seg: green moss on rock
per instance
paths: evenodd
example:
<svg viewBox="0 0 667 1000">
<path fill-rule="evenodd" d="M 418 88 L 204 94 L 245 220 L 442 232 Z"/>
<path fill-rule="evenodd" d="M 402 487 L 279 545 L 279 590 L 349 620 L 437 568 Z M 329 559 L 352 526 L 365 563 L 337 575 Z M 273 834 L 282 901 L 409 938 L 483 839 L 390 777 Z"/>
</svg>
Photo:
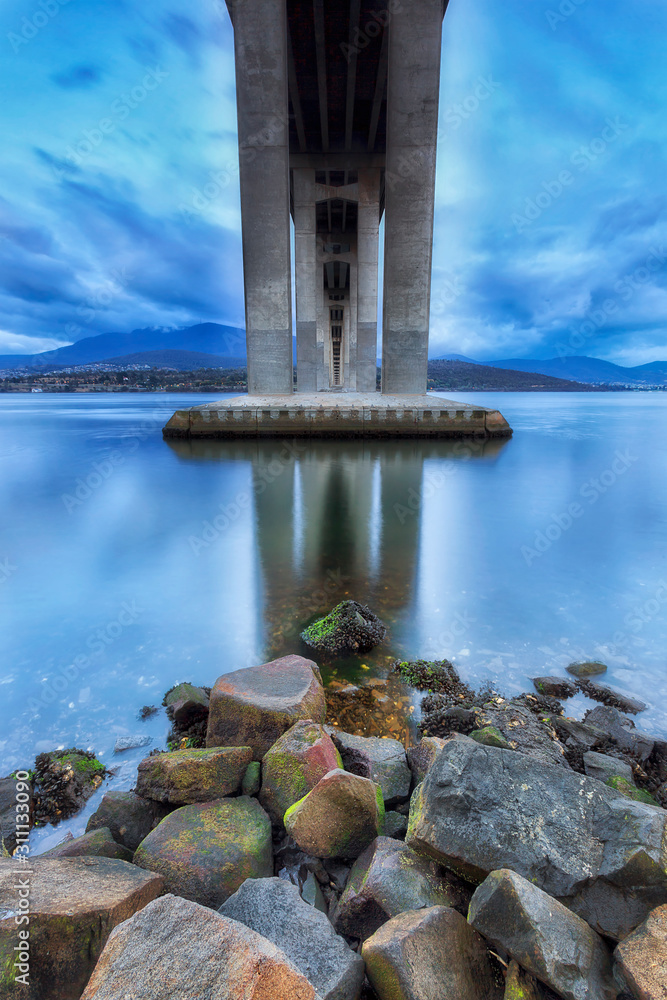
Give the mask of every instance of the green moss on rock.
<svg viewBox="0 0 667 1000">
<path fill-rule="evenodd" d="M 609 787 L 613 788 L 629 799 L 655 806 L 659 805 L 656 799 L 649 793 L 643 790 L 637 788 L 625 778 L 621 776 L 612 776 L 604 783 Z"/>
</svg>

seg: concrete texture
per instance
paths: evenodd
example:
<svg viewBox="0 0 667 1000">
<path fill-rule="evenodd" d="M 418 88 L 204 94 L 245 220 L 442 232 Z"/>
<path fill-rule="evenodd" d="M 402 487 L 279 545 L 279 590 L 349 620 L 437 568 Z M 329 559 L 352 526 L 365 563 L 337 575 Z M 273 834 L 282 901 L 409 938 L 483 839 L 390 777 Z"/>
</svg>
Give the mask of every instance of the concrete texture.
<svg viewBox="0 0 667 1000">
<path fill-rule="evenodd" d="M 421 437 L 449 438 L 476 437 L 509 437 L 513 433 L 500 412 L 425 394 L 386 396 L 375 393 L 362 394 L 342 393 L 299 393 L 286 396 L 239 396 L 176 412 L 162 430 L 165 437 L 198 438 L 273 437 L 363 437 L 380 438 Z"/>
</svg>

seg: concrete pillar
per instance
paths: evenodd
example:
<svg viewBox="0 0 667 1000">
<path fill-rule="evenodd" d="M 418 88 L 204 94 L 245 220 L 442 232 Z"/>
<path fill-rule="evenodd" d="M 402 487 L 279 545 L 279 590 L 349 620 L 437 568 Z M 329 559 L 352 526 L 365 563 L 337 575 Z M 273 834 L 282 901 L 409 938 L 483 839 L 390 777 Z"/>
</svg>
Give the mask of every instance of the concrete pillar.
<svg viewBox="0 0 667 1000">
<path fill-rule="evenodd" d="M 376 392 L 377 347 L 377 303 L 380 175 L 378 170 L 360 170 L 358 180 L 357 276 L 357 333 L 356 356 L 356 392 Z"/>
<path fill-rule="evenodd" d="M 399 5 L 392 13 L 388 28 L 387 137 L 385 188 L 385 236 L 383 322 L 382 388 L 383 393 L 422 393 L 426 391 L 436 153 L 443 0 L 413 0 Z"/>
<path fill-rule="evenodd" d="M 291 394 L 293 381 L 289 207 L 289 154 L 286 16 L 285 0 L 245 0 L 233 6 L 240 169 L 240 177 L 248 369 L 248 390 L 250 394 Z"/>
<path fill-rule="evenodd" d="M 317 390 L 318 349 L 317 344 L 317 321 L 318 315 L 317 284 L 321 279 L 317 257 L 315 190 L 315 170 L 295 168 L 293 172 L 293 195 L 295 238 L 296 328 L 297 356 L 297 391 L 308 392 Z"/>
</svg>

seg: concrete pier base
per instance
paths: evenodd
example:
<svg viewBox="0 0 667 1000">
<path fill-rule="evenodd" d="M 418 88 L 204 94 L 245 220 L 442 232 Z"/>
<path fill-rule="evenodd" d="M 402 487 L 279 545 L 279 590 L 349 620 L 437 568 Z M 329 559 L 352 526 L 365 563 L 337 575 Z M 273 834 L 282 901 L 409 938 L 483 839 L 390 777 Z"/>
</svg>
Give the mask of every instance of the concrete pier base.
<svg viewBox="0 0 667 1000">
<path fill-rule="evenodd" d="M 384 395 L 377 393 L 298 393 L 289 395 L 241 395 L 175 412 L 163 429 L 166 438 L 250 438 L 273 437 L 349 438 L 418 438 L 511 437 L 512 429 L 499 411 L 461 403 L 433 395 Z"/>
</svg>

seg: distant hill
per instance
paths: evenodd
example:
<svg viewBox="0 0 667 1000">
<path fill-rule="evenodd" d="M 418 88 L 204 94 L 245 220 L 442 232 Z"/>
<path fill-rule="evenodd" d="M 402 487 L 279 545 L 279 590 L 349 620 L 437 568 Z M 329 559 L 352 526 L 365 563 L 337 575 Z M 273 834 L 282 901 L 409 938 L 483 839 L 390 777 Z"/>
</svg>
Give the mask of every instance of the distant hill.
<svg viewBox="0 0 667 1000">
<path fill-rule="evenodd" d="M 546 360 L 524 359 L 513 359 L 495 360 L 488 363 L 491 367 L 517 371 L 532 372 L 558 378 L 581 381 L 592 384 L 603 384 L 607 385 L 620 384 L 643 386 L 650 384 L 667 384 L 667 362 L 655 362 L 635 367 L 624 367 L 600 359 L 574 356 Z"/>
<path fill-rule="evenodd" d="M 0 356 L 0 369 L 66 367 L 99 362 L 112 358 L 146 352 L 172 350 L 201 352 L 218 356 L 242 357 L 245 363 L 245 331 L 239 328 L 212 323 L 204 323 L 180 330 L 146 329 L 135 330 L 130 333 L 109 333 L 83 339 L 69 346 L 33 355 L 10 355 Z"/>
<path fill-rule="evenodd" d="M 475 363 L 444 360 L 433 360 L 428 363 L 429 388 L 461 391 L 605 391 L 600 387 L 537 374 L 498 368 Z"/>
<path fill-rule="evenodd" d="M 483 362 L 479 362 L 466 356 L 461 355 L 457 354 L 444 354 L 446 355 L 441 355 L 436 358 L 429 360 L 434 360 L 459 361 L 464 362 L 470 364 L 484 364 Z"/>
<path fill-rule="evenodd" d="M 155 368 L 170 368 L 182 371 L 191 371 L 199 369 L 232 369 L 246 366 L 246 357 L 217 355 L 200 352 L 181 350 L 161 350 L 140 352 L 102 360 L 99 364 L 128 365 L 148 365 Z"/>
</svg>

